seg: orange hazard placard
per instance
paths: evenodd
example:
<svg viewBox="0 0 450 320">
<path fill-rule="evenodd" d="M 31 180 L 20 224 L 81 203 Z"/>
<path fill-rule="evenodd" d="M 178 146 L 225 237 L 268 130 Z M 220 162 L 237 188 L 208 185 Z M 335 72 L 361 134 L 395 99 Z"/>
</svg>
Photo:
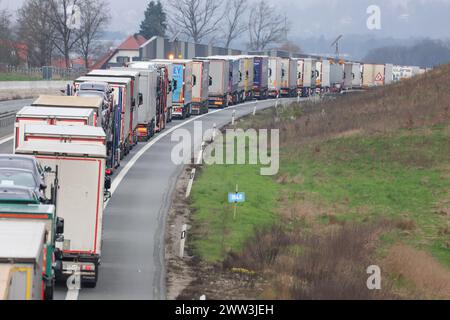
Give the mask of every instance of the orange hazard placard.
<svg viewBox="0 0 450 320">
<path fill-rule="evenodd" d="M 382 81 L 384 78 L 382 74 L 380 73 L 378 73 L 375 79 L 377 81 Z"/>
</svg>

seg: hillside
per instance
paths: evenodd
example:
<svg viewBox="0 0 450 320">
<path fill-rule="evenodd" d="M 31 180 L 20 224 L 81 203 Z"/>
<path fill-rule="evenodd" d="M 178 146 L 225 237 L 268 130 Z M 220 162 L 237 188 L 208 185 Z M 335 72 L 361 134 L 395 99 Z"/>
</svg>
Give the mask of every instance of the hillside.
<svg viewBox="0 0 450 320">
<path fill-rule="evenodd" d="M 189 248 L 193 255 L 190 265 L 195 281 L 181 294 L 181 298 L 192 298 L 204 293 L 211 299 L 223 297 L 223 292 L 230 292 L 229 298 L 312 299 L 421 299 L 450 298 L 450 91 L 450 66 L 445 66 L 425 75 L 387 87 L 373 89 L 364 93 L 334 98 L 318 103 L 296 104 L 268 110 L 238 123 L 241 128 L 279 128 L 281 133 L 280 171 L 276 177 L 260 177 L 258 165 L 222 165 L 204 166 L 194 186 L 191 205 L 192 227 Z M 239 206 L 237 217 L 233 219 L 233 207 L 226 202 L 226 194 L 233 190 L 236 183 L 246 192 L 247 202 Z M 373 265 L 380 266 L 382 274 L 382 290 L 368 291 L 366 284 L 368 276 L 366 269 Z"/>
</svg>

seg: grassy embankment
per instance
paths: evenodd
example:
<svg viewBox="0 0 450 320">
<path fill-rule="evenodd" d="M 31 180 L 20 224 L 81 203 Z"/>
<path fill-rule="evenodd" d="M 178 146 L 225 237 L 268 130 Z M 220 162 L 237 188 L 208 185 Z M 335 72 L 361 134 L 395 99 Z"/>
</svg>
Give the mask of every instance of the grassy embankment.
<svg viewBox="0 0 450 320">
<path fill-rule="evenodd" d="M 192 203 L 194 210 L 193 241 L 194 253 L 204 261 L 223 266 L 225 271 L 231 268 L 245 268 L 263 275 L 270 283 L 260 297 L 293 299 L 300 298 L 450 298 L 450 121 L 450 91 L 444 84 L 450 82 L 450 66 L 445 66 L 430 74 L 385 88 L 375 89 L 363 94 L 301 107 L 296 105 L 286 108 L 279 121 L 275 121 L 274 109 L 264 112 L 239 124 L 243 128 L 279 128 L 281 133 L 281 162 L 279 175 L 272 177 L 261 177 L 257 166 L 206 166 L 194 185 Z M 384 291 L 370 293 L 365 286 L 366 268 L 374 264 L 382 267 Z M 237 219 L 233 221 L 233 207 L 227 203 L 227 193 L 234 190 L 236 182 L 247 195 L 248 201 L 239 206 Z"/>
</svg>

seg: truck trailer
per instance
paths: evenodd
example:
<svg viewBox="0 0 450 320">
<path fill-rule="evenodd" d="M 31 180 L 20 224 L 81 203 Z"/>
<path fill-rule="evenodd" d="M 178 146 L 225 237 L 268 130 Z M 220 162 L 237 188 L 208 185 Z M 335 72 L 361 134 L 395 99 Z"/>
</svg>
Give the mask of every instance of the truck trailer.
<svg viewBox="0 0 450 320">
<path fill-rule="evenodd" d="M 210 81 L 209 71 L 210 67 L 210 61 L 206 60 L 194 59 L 193 62 L 193 72 L 192 79 L 193 83 L 192 88 L 192 113 L 198 115 L 208 113 L 208 101 Z"/>
<path fill-rule="evenodd" d="M 329 60 L 325 59 L 326 60 L 318 61 L 316 63 L 316 72 L 317 76 L 316 81 L 316 90 L 318 89 L 320 93 L 326 93 L 330 91 L 331 85 L 331 64 Z"/>
<path fill-rule="evenodd" d="M 112 170 L 118 168 L 120 165 L 120 161 L 127 155 L 128 155 L 131 148 L 130 143 L 130 136 L 132 136 L 132 129 L 130 125 L 132 99 L 131 90 L 131 80 L 128 78 L 120 78 L 94 77 L 91 76 L 87 77 L 79 77 L 74 82 L 75 92 L 79 88 L 82 83 L 91 82 L 107 82 L 113 90 L 113 107 L 111 119 L 110 130 L 112 133 L 112 139 L 108 141 L 108 146 L 107 150 L 108 154 L 108 168 Z"/>
<path fill-rule="evenodd" d="M 46 179 L 55 180 L 54 173 L 57 172 L 58 186 L 56 194 L 56 211 L 59 217 L 64 218 L 64 243 L 57 249 L 61 250 L 61 257 L 60 266 L 56 268 L 56 279 L 63 282 L 70 276 L 77 272 L 80 276 L 82 285 L 86 287 L 95 287 L 97 283 L 101 253 L 103 210 L 104 202 L 108 195 L 104 190 L 110 188 L 105 183 L 106 147 L 102 145 L 57 142 L 47 143 L 40 141 L 27 141 L 16 150 L 16 154 L 34 155 L 49 172 Z"/>
<path fill-rule="evenodd" d="M 394 79 L 393 72 L 393 64 L 363 64 L 363 87 L 367 88 L 370 87 L 387 85 L 391 83 Z"/>
<path fill-rule="evenodd" d="M 0 298 L 7 300 L 43 300 L 43 281 L 42 272 L 45 266 L 44 260 L 46 237 L 47 237 L 45 223 L 41 222 L 21 221 L 6 221 L 0 220 Z"/>
<path fill-rule="evenodd" d="M 269 57 L 268 62 L 268 96 L 271 98 L 277 98 L 280 94 L 281 87 L 282 83 L 282 73 L 283 71 L 282 62 L 281 58 L 277 57 Z"/>
<path fill-rule="evenodd" d="M 117 78 L 127 78 L 131 80 L 130 83 L 131 104 L 129 126 L 130 127 L 129 144 L 130 148 L 137 144 L 138 140 L 138 132 L 139 114 L 138 109 L 143 103 L 143 97 L 140 91 L 141 86 L 140 83 L 141 75 L 139 71 L 132 69 L 117 70 L 113 69 L 103 70 L 104 69 L 91 70 L 86 76 L 88 77 Z"/>
<path fill-rule="evenodd" d="M 35 107 L 25 106 L 18 113 L 17 111 L 14 129 L 14 149 L 18 147 L 23 141 L 23 127 L 27 124 L 42 124 L 66 126 L 82 126 L 87 125 L 94 126 L 95 122 L 94 109 L 88 109 L 66 108 Z"/>
<path fill-rule="evenodd" d="M 172 108 L 173 100 L 172 98 L 173 94 L 173 90 L 177 87 L 174 85 L 173 74 L 173 66 L 172 64 L 152 62 L 148 61 L 139 61 L 135 62 L 130 62 L 127 66 L 131 68 L 142 69 L 148 69 L 157 70 L 158 74 L 158 92 L 162 92 L 166 91 L 166 98 L 158 96 L 159 102 L 163 107 L 165 111 L 166 115 L 166 122 L 171 122 L 173 112 Z"/>
<path fill-rule="evenodd" d="M 335 92 L 340 92 L 343 87 L 344 77 L 344 70 L 342 65 L 338 62 L 334 62 L 330 63 L 330 91 Z"/>
<path fill-rule="evenodd" d="M 10 221 L 41 222 L 45 224 L 45 228 L 47 235 L 44 248 L 42 280 L 43 290 L 43 300 L 52 300 L 53 296 L 55 281 L 55 273 L 53 264 L 59 259 L 60 253 L 56 248 L 58 242 L 63 241 L 64 221 L 62 218 L 56 217 L 55 206 L 41 204 L 37 198 L 26 198 L 22 196 L 18 199 L 17 196 L 17 190 L 24 192 L 21 194 L 30 194 L 29 190 L 19 187 L 11 188 L 2 188 L 2 197 L 0 200 L 0 221 Z"/>
<path fill-rule="evenodd" d="M 139 86 L 139 90 L 142 96 L 142 103 L 138 109 L 138 139 L 142 141 L 147 141 L 157 132 L 159 132 L 165 128 L 167 122 L 165 106 L 160 103 L 161 96 L 158 90 L 158 84 L 159 76 L 157 68 L 139 68 L 130 66 L 127 68 L 112 68 L 112 70 L 125 70 L 130 69 L 140 71 Z M 165 92 L 162 98 L 165 99 Z"/>
<path fill-rule="evenodd" d="M 254 56 L 253 58 L 254 64 L 253 69 L 254 67 L 253 86 L 253 96 L 257 99 L 264 100 L 262 99 L 267 99 L 268 95 L 268 56 Z"/>
<path fill-rule="evenodd" d="M 242 79 L 244 90 L 244 100 L 249 100 L 253 99 L 253 95 L 254 75 L 255 74 L 254 67 L 255 67 L 254 63 L 254 59 L 255 57 L 247 55 L 239 55 L 241 56 L 237 56 L 241 59 L 241 63 L 243 67 L 243 70 L 241 70 Z"/>
<path fill-rule="evenodd" d="M 174 87 L 172 95 L 172 112 L 173 116 L 183 119 L 190 117 L 191 113 L 192 103 L 192 60 L 181 59 L 171 60 L 159 59 L 155 59 L 150 61 L 158 64 L 172 65 L 172 76 L 174 85 L 172 86 Z"/>
<path fill-rule="evenodd" d="M 296 95 L 297 81 L 297 61 L 293 59 L 289 58 L 282 58 L 281 61 L 282 68 L 281 77 L 281 82 L 280 95 L 284 97 L 290 97 Z"/>
<path fill-rule="evenodd" d="M 241 59 L 237 58 L 237 56 L 219 56 L 210 56 L 205 59 L 211 60 L 224 60 L 228 65 L 228 74 L 227 78 L 228 80 L 227 99 L 228 105 L 235 105 L 244 100 L 244 84 L 241 73 L 241 69 L 243 69 L 243 63 L 241 63 Z M 219 72 L 218 77 L 221 77 L 221 72 Z M 224 72 L 224 69 L 220 70 Z M 216 76 L 213 78 L 217 78 Z"/>
<path fill-rule="evenodd" d="M 316 68 L 316 59 L 312 58 L 306 58 L 297 60 L 299 76 L 301 74 L 303 78 L 300 82 L 302 86 L 298 89 L 301 90 L 301 97 L 307 97 L 311 95 L 315 92 L 317 75 Z"/>
<path fill-rule="evenodd" d="M 229 61 L 223 58 L 216 58 L 212 59 L 206 58 L 210 63 L 209 72 L 210 86 L 209 84 L 208 101 L 209 107 L 214 108 L 221 108 L 228 107 L 231 94 L 229 83 L 230 64 Z M 197 59 L 203 59 L 202 57 Z"/>
</svg>

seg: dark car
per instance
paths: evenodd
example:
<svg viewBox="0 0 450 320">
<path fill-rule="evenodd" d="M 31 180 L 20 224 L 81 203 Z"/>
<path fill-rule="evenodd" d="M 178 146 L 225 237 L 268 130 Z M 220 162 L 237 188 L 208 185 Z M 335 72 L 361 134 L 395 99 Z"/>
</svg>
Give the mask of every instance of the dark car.
<svg viewBox="0 0 450 320">
<path fill-rule="evenodd" d="M 14 168 L 0 168 L 0 188 L 17 187 L 24 187 L 28 188 L 32 190 L 37 194 L 38 194 L 42 202 L 45 202 L 47 200 L 45 194 L 46 185 L 42 181 L 40 176 L 35 174 L 33 170 Z"/>
</svg>

